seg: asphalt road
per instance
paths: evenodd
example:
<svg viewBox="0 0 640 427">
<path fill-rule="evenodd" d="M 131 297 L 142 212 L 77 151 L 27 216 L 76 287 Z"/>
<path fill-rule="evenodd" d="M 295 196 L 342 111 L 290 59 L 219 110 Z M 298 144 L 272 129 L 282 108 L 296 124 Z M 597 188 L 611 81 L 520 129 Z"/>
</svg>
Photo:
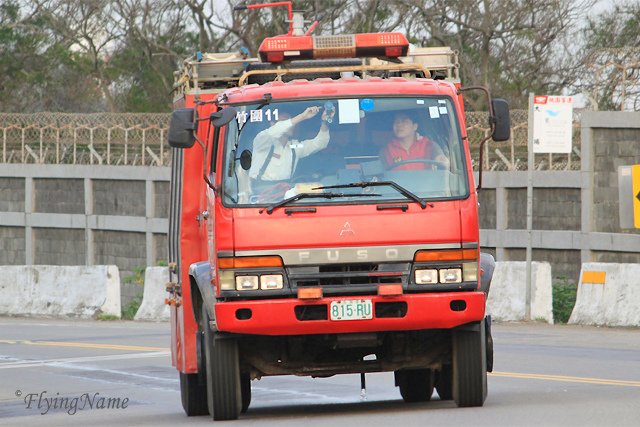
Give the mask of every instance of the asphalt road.
<svg viewBox="0 0 640 427">
<path fill-rule="evenodd" d="M 321 379 L 289 377 L 272 377 L 252 382 L 253 398 L 249 411 L 231 425 L 290 426 L 412 426 L 481 425 L 506 426 L 640 426 L 640 330 L 528 324 L 494 324 L 495 372 L 489 376 L 489 395 L 484 407 L 459 409 L 451 401 L 439 401 L 436 394 L 431 402 L 408 405 L 403 403 L 390 373 L 367 375 L 367 399 L 360 397 L 359 376 L 352 375 Z M 19 426 L 51 426 L 210 425 L 209 417 L 187 418 L 182 411 L 177 373 L 170 365 L 168 324 L 70 321 L 0 318 L 0 425 Z M 63 398 L 67 398 L 67 407 L 63 408 Z M 73 401 L 80 402 L 74 412 Z"/>
</svg>

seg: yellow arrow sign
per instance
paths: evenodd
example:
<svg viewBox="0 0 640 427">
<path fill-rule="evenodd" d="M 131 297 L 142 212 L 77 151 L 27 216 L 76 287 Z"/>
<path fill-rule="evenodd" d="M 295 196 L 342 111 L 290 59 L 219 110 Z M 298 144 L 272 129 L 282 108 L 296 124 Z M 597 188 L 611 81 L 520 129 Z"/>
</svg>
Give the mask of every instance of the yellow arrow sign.
<svg viewBox="0 0 640 427">
<path fill-rule="evenodd" d="M 633 201 L 634 223 L 634 228 L 640 228 L 640 165 L 633 165 L 631 169 L 632 169 L 632 179 Z"/>
</svg>

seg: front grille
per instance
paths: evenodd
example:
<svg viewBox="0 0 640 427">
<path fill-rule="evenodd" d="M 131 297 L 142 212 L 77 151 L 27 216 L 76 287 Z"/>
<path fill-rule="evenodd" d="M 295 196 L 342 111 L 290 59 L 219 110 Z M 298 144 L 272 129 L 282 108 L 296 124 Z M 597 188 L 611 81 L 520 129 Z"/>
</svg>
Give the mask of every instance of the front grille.
<svg viewBox="0 0 640 427">
<path fill-rule="evenodd" d="M 364 263 L 360 264 L 339 264 L 293 267 L 287 269 L 289 279 L 292 289 L 307 287 L 322 287 L 325 294 L 376 294 L 378 284 L 407 284 L 410 271 L 410 263 L 391 263 L 385 264 Z"/>
</svg>

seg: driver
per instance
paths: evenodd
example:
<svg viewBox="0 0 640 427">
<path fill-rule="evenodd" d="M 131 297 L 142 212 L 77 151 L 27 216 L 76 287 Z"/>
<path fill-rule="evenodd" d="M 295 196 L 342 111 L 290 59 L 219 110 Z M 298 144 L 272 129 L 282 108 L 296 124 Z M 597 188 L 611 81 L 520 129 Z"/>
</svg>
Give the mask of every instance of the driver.
<svg viewBox="0 0 640 427">
<path fill-rule="evenodd" d="M 285 113 L 280 113 L 280 120 L 261 132 L 255 137 L 253 145 L 253 161 L 249 173 L 251 180 L 255 187 L 261 184 L 272 184 L 290 179 L 296 168 L 299 159 L 310 155 L 327 147 L 330 137 L 327 124 L 328 114 L 326 110 L 322 114 L 322 122 L 316 136 L 310 140 L 299 141 L 292 138 L 296 125 L 317 115 L 322 107 L 313 106 L 307 108 L 301 113 L 293 117 Z"/>
<path fill-rule="evenodd" d="M 445 168 L 449 168 L 449 160 L 437 143 L 433 142 L 427 138 L 418 134 L 417 130 L 418 126 L 417 119 L 411 114 L 407 112 L 399 112 L 394 115 L 393 128 L 395 138 L 382 150 L 381 157 L 388 167 L 395 170 L 416 170 L 435 169 L 435 165 L 424 162 L 418 160 L 430 160 L 440 163 Z M 412 160 L 417 160 L 415 163 L 400 164 L 394 167 L 393 165 Z"/>
</svg>

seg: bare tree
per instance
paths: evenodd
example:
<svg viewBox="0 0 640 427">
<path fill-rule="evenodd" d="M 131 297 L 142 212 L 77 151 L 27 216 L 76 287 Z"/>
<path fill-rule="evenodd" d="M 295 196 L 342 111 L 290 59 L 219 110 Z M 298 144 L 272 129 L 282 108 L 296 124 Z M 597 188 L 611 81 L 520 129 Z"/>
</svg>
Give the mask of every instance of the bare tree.
<svg viewBox="0 0 640 427">
<path fill-rule="evenodd" d="M 50 0 L 42 3 L 42 13 L 47 19 L 53 34 L 60 38 L 70 51 L 78 51 L 91 62 L 90 72 L 95 81 L 96 86 L 106 102 L 109 111 L 116 111 L 116 108 L 110 86 L 110 80 L 106 72 L 108 59 L 117 42 L 123 38 L 121 27 L 118 23 L 120 16 L 114 11 L 112 3 L 99 0 Z"/>
<path fill-rule="evenodd" d="M 577 89 L 587 94 L 595 109 L 623 110 L 628 109 L 640 111 L 640 22 L 638 18 L 640 14 L 640 3 L 628 1 L 617 5 L 611 10 L 601 14 L 593 19 L 589 19 L 588 24 L 584 31 L 584 53 L 581 72 L 575 85 Z"/>
<path fill-rule="evenodd" d="M 562 60 L 562 38 L 576 25 L 581 14 L 592 4 L 592 0 L 575 1 L 569 0 L 504 0 L 500 1 L 490 0 L 415 0 L 413 4 L 415 13 L 424 19 L 412 21 L 410 31 L 430 45 L 449 45 L 460 52 L 461 77 L 466 84 L 481 84 L 507 97 L 516 106 L 523 106 L 529 90 L 559 91 L 566 79 L 562 75 L 576 68 Z"/>
</svg>

